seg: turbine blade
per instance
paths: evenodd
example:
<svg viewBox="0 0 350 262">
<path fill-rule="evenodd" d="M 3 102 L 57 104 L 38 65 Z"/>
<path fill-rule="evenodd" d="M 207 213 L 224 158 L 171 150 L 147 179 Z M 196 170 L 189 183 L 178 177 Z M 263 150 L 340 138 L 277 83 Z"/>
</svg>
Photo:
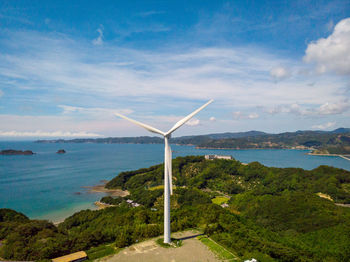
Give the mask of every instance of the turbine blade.
<svg viewBox="0 0 350 262">
<path fill-rule="evenodd" d="M 123 115 L 122 115 L 118 113 L 114 113 L 115 115 L 131 122 L 137 125 L 142 127 L 151 132 L 159 134 L 163 136 L 165 136 L 165 133 L 151 126 L 140 122 L 132 119 Z"/>
<path fill-rule="evenodd" d="M 176 123 L 166 134 L 167 136 L 176 130 L 188 121 L 195 115 L 211 103 L 213 102 L 213 99 L 211 99 L 205 104 L 187 116 Z"/>
<path fill-rule="evenodd" d="M 167 155 L 168 159 L 167 164 L 168 162 L 168 173 L 170 189 L 170 193 L 172 196 L 173 192 L 172 177 L 172 153 L 170 145 L 168 147 L 168 153 Z"/>
</svg>

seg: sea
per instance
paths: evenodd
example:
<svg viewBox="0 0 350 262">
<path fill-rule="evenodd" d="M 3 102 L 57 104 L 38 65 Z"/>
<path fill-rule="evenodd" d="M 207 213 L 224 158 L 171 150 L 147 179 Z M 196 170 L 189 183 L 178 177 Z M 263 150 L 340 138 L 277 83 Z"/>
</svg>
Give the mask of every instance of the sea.
<svg viewBox="0 0 350 262">
<path fill-rule="evenodd" d="M 85 209 L 95 209 L 94 202 L 106 195 L 103 193 L 91 193 L 89 187 L 100 184 L 105 180 L 110 180 L 123 171 L 133 170 L 162 163 L 164 158 L 164 146 L 160 144 L 118 144 L 70 143 L 59 144 L 53 143 L 38 143 L 31 141 L 9 142 L 0 141 L 0 149 L 32 150 L 36 154 L 21 156 L 23 155 L 8 156 L 0 155 L 0 208 L 9 208 L 23 213 L 33 219 L 45 219 L 55 222 L 59 222 L 76 212 Z M 307 155 L 307 150 L 268 149 L 248 150 L 229 150 L 197 149 L 193 146 L 171 145 L 173 152 L 173 158 L 179 156 L 212 154 L 225 155 L 230 155 L 241 162 L 246 163 L 257 161 L 267 166 L 282 167 L 298 167 L 310 170 L 321 165 L 327 165 L 345 169 L 350 171 L 350 161 L 338 157 L 328 156 L 315 156 Z M 60 149 L 64 149 L 67 153 L 63 154 L 55 153 Z"/>
</svg>

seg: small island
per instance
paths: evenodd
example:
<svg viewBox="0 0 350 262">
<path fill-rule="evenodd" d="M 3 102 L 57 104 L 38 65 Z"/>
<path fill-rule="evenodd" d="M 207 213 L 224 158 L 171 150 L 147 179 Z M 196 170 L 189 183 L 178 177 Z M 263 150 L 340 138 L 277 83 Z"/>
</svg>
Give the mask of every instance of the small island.
<svg viewBox="0 0 350 262">
<path fill-rule="evenodd" d="M 24 151 L 20 150 L 6 149 L 8 150 L 4 150 L 0 151 L 0 155 L 31 155 L 36 154 L 30 150 L 26 150 Z"/>
<path fill-rule="evenodd" d="M 58 150 L 56 153 L 59 154 L 64 154 L 67 152 L 63 149 Z"/>
</svg>

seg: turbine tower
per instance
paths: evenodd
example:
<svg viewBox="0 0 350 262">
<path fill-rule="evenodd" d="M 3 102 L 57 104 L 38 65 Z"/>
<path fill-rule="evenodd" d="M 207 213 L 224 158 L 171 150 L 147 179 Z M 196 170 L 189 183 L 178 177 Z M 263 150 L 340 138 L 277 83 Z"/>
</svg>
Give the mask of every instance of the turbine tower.
<svg viewBox="0 0 350 262">
<path fill-rule="evenodd" d="M 172 152 L 169 143 L 169 139 L 171 138 L 171 134 L 180 127 L 188 121 L 195 115 L 211 103 L 214 101 L 212 99 L 205 104 L 184 118 L 179 121 L 167 132 L 163 132 L 153 127 L 135 120 L 129 118 L 118 113 L 114 114 L 146 129 L 151 132 L 162 135 L 164 138 L 165 149 L 164 156 L 164 243 L 171 243 L 170 233 L 170 196 L 173 192 L 172 183 Z"/>
</svg>

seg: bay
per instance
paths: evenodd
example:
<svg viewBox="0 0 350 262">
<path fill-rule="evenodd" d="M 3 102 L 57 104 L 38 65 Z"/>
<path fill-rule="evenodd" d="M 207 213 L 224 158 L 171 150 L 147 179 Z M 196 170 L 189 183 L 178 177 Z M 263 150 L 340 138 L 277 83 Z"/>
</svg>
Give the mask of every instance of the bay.
<svg viewBox="0 0 350 262">
<path fill-rule="evenodd" d="M 8 142 L 0 141 L 0 150 L 6 149 L 31 150 L 37 154 L 29 156 L 0 156 L 0 208 L 10 208 L 22 212 L 31 218 L 47 219 L 53 221 L 59 221 L 79 210 L 90 208 L 94 208 L 93 202 L 98 200 L 105 194 L 101 193 L 89 193 L 86 187 L 100 184 L 102 180 L 110 180 L 122 171 L 132 170 L 157 164 L 163 162 L 164 146 L 160 144 L 78 144 L 74 143 L 60 144 L 45 144 L 30 142 Z M 307 150 L 284 150 L 270 149 L 248 150 L 223 150 L 197 149 L 193 146 L 186 146 L 172 145 L 174 159 L 178 156 L 214 154 L 231 155 L 236 159 L 245 163 L 256 161 L 268 166 L 283 167 L 299 167 L 310 170 L 321 165 L 328 165 L 350 170 L 350 161 L 338 157 L 318 156 L 306 155 Z M 67 150 L 67 154 L 56 154 L 59 149 Z"/>
</svg>

